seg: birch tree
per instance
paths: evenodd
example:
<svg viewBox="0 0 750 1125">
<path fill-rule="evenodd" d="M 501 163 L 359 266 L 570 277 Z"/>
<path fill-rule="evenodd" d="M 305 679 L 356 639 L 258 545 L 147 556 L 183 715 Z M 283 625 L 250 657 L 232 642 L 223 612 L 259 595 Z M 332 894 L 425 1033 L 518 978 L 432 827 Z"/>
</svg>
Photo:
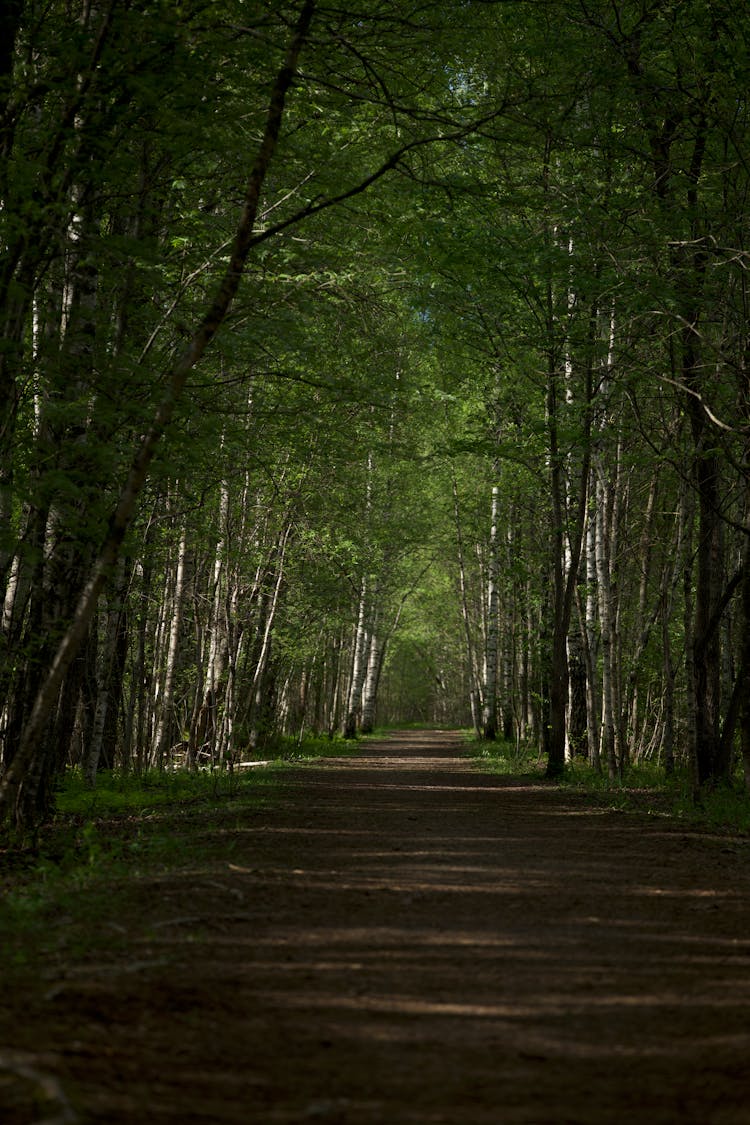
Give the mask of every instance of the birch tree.
<svg viewBox="0 0 750 1125">
<path fill-rule="evenodd" d="M 38 164 L 42 203 L 31 222 L 13 227 L 24 208 L 29 179 L 8 180 L 3 212 L 10 254 L 0 302 L 14 346 L 4 353 L 3 393 L 10 418 L 18 418 L 17 370 L 6 363 L 20 358 L 36 280 L 47 269 L 48 217 L 59 227 L 61 214 L 92 215 L 92 237 L 98 246 L 109 219 L 100 182 L 116 183 L 121 152 L 140 151 L 140 172 L 157 180 L 155 190 L 134 189 L 128 197 L 149 202 L 125 237 L 113 219 L 108 261 L 116 245 L 139 256 L 146 242 L 127 241 L 163 221 L 168 203 L 178 210 L 189 197 L 195 202 L 185 222 L 159 234 L 174 253 L 160 263 L 161 307 L 138 304 L 132 269 L 125 271 L 120 297 L 131 302 L 117 319 L 132 388 L 143 391 L 128 470 L 128 440 L 122 442 L 109 469 L 98 526 L 86 526 L 91 539 L 90 558 L 76 554 L 77 576 L 66 586 L 79 600 L 62 610 L 69 623 L 60 642 L 41 657 L 42 682 L 26 681 L 23 690 L 32 710 L 17 712 L 25 733 L 7 754 L 1 794 L 8 817 L 20 827 L 44 812 L 39 786 L 41 775 L 61 749 L 50 749 L 46 728 L 95 614 L 103 588 L 134 525 L 138 501 L 164 437 L 184 415 L 186 403 L 201 401 L 200 383 L 192 375 L 233 307 L 250 254 L 260 266 L 271 242 L 303 222 L 313 224 L 332 207 L 357 198 L 434 143 L 461 139 L 494 113 L 448 89 L 434 60 L 449 49 L 441 7 L 434 9 L 434 22 L 407 22 L 394 10 L 374 24 L 366 11 L 343 11 L 311 41 L 316 5 L 312 0 L 280 13 L 264 9 L 256 18 L 265 27 L 262 50 L 242 11 L 238 33 L 227 34 L 225 21 L 197 20 L 191 9 L 179 9 L 160 22 L 150 9 L 110 7 L 104 14 L 86 8 L 79 48 L 66 59 L 66 89 L 57 103 L 43 81 L 27 92 L 21 61 L 27 35 L 39 36 L 34 47 L 45 66 L 68 12 L 51 5 L 46 22 L 36 25 L 24 7 L 18 24 L 9 22 L 17 103 L 11 102 L 13 114 L 26 96 L 23 124 L 44 121 L 43 158 Z M 254 108 L 260 140 L 242 192 L 236 185 L 245 142 L 237 131 L 222 125 L 246 99 L 242 81 L 226 83 L 212 62 L 214 57 L 232 57 L 236 72 L 267 92 L 266 111 Z M 194 104 L 181 98 L 197 34 L 205 88 L 212 90 L 213 101 L 196 102 L 192 120 L 180 119 L 174 107 Z M 160 54 L 175 59 L 181 93 L 161 104 L 149 75 L 161 74 Z M 97 413 L 97 450 L 107 450 L 107 431 L 123 433 L 122 418 L 132 406 L 127 394 L 113 392 L 117 406 L 104 428 Z M 176 136 L 178 144 L 157 148 L 156 167 L 149 165 L 149 148 L 135 139 L 136 123 L 158 123 L 154 136 Z M 184 177 L 188 135 L 207 140 L 195 162 L 199 177 L 193 186 Z M 405 32 L 418 48 L 407 68 L 394 65 Z M 117 388 L 109 344 L 102 349 L 102 383 Z M 6 136 L 13 146 L 29 141 L 12 116 Z M 135 67 L 123 45 L 153 44 Z M 440 114 L 423 108 L 420 97 L 428 90 L 443 102 Z M 315 138 L 316 152 L 310 168 L 310 149 L 296 143 L 300 133 Z M 11 480 L 13 432 L 7 431 L 9 445 L 2 469 Z M 294 78 L 308 90 L 306 99 L 289 97 Z M 298 60 L 304 47 L 310 57 L 304 78 L 298 76 Z M 267 175 L 281 143 L 284 152 L 273 179 Z M 397 114 L 385 124 L 379 111 L 387 102 Z M 238 217 L 233 215 L 229 199 L 245 195 Z M 82 495 L 81 519 L 86 523 L 92 502 Z M 315 128 L 322 115 L 335 127 Z M 84 309 L 82 273 L 77 308 Z M 20 146 L 11 167 L 22 168 Z M 94 172 L 105 153 L 105 173 Z M 24 154 L 38 149 L 32 137 Z"/>
</svg>

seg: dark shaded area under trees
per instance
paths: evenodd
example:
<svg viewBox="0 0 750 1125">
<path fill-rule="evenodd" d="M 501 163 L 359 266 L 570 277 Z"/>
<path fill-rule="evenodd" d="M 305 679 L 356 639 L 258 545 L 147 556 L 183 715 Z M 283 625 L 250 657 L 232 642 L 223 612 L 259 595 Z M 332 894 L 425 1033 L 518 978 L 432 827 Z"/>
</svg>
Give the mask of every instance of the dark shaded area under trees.
<svg viewBox="0 0 750 1125">
<path fill-rule="evenodd" d="M 368 730 L 377 722 L 447 722 L 541 747 L 553 777 L 577 754 L 617 776 L 640 757 L 690 765 L 697 787 L 728 779 L 740 760 L 750 777 L 749 318 L 747 280 L 749 16 L 742 3 L 656 0 L 401 4 L 247 3 L 44 5 L 16 0 L 0 14 L 0 576 L 4 601 L 0 639 L 0 798 L 6 823 L 25 831 L 49 815 L 60 773 L 75 765 L 94 783 L 98 769 L 229 763 L 265 751 L 279 735 Z"/>
</svg>

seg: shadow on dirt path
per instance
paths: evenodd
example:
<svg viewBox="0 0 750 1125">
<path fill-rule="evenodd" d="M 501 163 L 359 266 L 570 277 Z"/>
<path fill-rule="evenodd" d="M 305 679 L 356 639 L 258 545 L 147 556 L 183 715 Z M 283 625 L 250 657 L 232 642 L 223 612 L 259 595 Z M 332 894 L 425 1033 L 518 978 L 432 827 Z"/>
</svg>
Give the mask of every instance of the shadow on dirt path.
<svg viewBox="0 0 750 1125">
<path fill-rule="evenodd" d="M 173 871 L 141 888 L 131 917 L 100 921 L 127 930 L 127 951 L 98 963 L 71 963 L 55 983 L 24 999 L 25 1017 L 10 1028 L 2 1018 L 2 1043 L 58 1085 L 49 1092 L 49 1120 L 76 1122 L 326 1123 L 330 1125 L 498 1125 L 502 1123 L 750 1123 L 750 879 L 746 846 L 663 822 L 598 810 L 549 786 L 474 771 L 456 734 L 408 731 L 367 747 L 356 758 L 334 759 L 292 772 L 273 810 L 253 814 L 233 829 L 231 859 L 209 869 Z"/>
</svg>

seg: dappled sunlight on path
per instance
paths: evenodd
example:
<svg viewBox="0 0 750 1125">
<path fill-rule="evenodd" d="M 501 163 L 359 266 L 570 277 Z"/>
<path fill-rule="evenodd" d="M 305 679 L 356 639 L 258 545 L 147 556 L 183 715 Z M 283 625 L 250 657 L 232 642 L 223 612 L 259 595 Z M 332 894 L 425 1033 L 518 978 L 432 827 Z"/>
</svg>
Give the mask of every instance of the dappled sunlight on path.
<svg viewBox="0 0 750 1125">
<path fill-rule="evenodd" d="M 128 933 L 128 955 L 73 969 L 54 991 L 50 1028 L 63 1004 L 76 1013 L 81 1056 L 66 1056 L 67 1078 L 81 1092 L 93 1121 L 327 1122 L 331 1125 L 554 1123 L 737 1123 L 750 1121 L 750 879 L 746 843 L 707 837 L 676 824 L 589 808 L 580 798 L 535 779 L 494 776 L 475 769 L 458 736 L 449 732 L 405 732 L 363 747 L 359 756 L 327 760 L 285 774 L 278 802 L 222 830 L 228 844 L 225 863 L 165 873 L 142 885 L 133 917 L 116 921 Z M 113 1056 L 106 1084 L 90 1059 L 103 1038 Z"/>
</svg>

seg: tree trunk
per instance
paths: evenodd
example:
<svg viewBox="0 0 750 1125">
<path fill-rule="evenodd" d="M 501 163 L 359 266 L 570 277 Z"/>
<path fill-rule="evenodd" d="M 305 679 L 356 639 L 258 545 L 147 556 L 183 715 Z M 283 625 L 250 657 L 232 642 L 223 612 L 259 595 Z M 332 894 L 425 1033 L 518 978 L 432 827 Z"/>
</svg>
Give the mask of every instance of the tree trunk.
<svg viewBox="0 0 750 1125">
<path fill-rule="evenodd" d="M 498 596 L 499 550 L 498 520 L 499 516 L 499 485 L 492 487 L 490 533 L 488 548 L 486 611 L 486 629 L 482 694 L 483 699 L 482 722 L 482 735 L 485 740 L 494 741 L 498 733 L 497 710 L 497 693 L 499 634 L 499 601 Z"/>
<path fill-rule="evenodd" d="M 715 455 L 702 451 L 702 442 L 697 440 L 695 475 L 698 504 L 698 521 L 694 620 L 693 625 L 693 657 L 692 680 L 695 705 L 695 750 L 698 786 L 714 783 L 728 775 L 728 762 L 720 756 L 720 689 L 721 667 L 720 632 L 712 617 L 718 600 L 717 585 L 721 579 L 723 567 L 718 486 L 718 461 Z"/>
<path fill-rule="evenodd" d="M 18 750 L 0 782 L 0 807 L 17 829 L 23 831 L 38 821 L 41 814 L 34 795 L 28 792 L 44 768 L 38 757 L 44 753 L 43 735 L 59 696 L 67 671 L 84 641 L 101 592 L 118 559 L 123 541 L 134 517 L 137 501 L 147 478 L 155 452 L 181 398 L 189 375 L 222 325 L 237 293 L 253 240 L 263 185 L 276 149 L 288 93 L 294 78 L 300 53 L 309 33 L 315 7 L 314 0 L 305 0 L 292 34 L 287 52 L 272 89 L 262 137 L 246 188 L 241 217 L 237 226 L 226 269 L 215 296 L 186 347 L 173 363 L 166 376 L 164 393 L 148 430 L 135 453 L 128 476 L 115 506 L 104 543 L 86 582 L 81 587 L 77 605 L 39 689 Z M 384 171 L 393 166 L 387 161 Z"/>
<path fill-rule="evenodd" d="M 367 611 L 367 581 L 363 577 L 360 589 L 357 623 L 355 633 L 351 672 L 343 734 L 345 738 L 352 739 L 356 737 L 358 726 L 360 720 L 362 691 L 367 668 L 367 653 L 368 649 L 366 621 Z"/>
<path fill-rule="evenodd" d="M 569 354 L 569 341 L 565 339 L 564 360 L 560 370 L 557 319 L 552 283 L 548 280 L 546 297 L 547 369 L 546 410 L 551 527 L 552 633 L 549 660 L 549 727 L 547 741 L 547 777 L 556 778 L 564 772 L 567 740 L 567 712 L 569 697 L 568 638 L 585 530 L 591 454 L 591 408 L 593 397 L 593 348 L 597 310 L 591 310 L 588 326 L 588 350 L 581 371 L 582 392 L 579 397 L 580 429 L 576 462 L 565 454 L 560 442 L 560 417 L 563 401 L 568 412 L 576 402 L 572 387 L 573 367 Z M 566 307 L 570 312 L 572 296 L 570 288 L 566 293 Z"/>
<path fill-rule="evenodd" d="M 599 650 L 597 570 L 596 565 L 596 513 L 590 515 L 587 522 L 586 541 L 586 587 L 585 606 L 580 607 L 584 623 L 585 647 L 587 666 L 587 697 L 586 702 L 589 746 L 592 765 L 599 771 L 601 767 L 601 702 L 599 686 L 598 664 Z"/>
<path fill-rule="evenodd" d="M 122 559 L 118 566 L 118 572 L 109 598 L 103 598 L 106 626 L 97 652 L 96 671 L 96 699 L 90 740 L 86 749 L 83 770 L 86 783 L 91 789 L 95 786 L 107 725 L 107 719 L 115 699 L 114 684 L 115 661 L 122 620 L 125 591 L 125 565 Z"/>
<path fill-rule="evenodd" d="M 220 685 L 225 672 L 229 656 L 228 628 L 225 598 L 229 596 L 228 584 L 229 580 L 225 558 L 227 546 L 229 502 L 229 489 L 226 481 L 220 485 L 219 512 L 219 538 L 214 548 L 209 587 L 206 598 L 210 607 L 207 621 L 208 651 L 201 655 L 200 671 L 188 738 L 187 765 L 192 770 L 197 768 L 199 754 L 210 744 L 215 743 Z"/>
<path fill-rule="evenodd" d="M 586 759 L 589 755 L 588 745 L 587 677 L 584 639 L 580 624 L 572 624 L 568 637 L 569 697 L 568 740 L 569 754 L 572 759 L 578 757 Z"/>
<path fill-rule="evenodd" d="M 370 639 L 367 669 L 363 691 L 361 730 L 362 734 L 371 734 L 375 726 L 377 696 L 383 660 L 385 646 L 379 635 L 376 624 L 373 624 Z"/>
<path fill-rule="evenodd" d="M 464 632 L 469 673 L 469 683 L 470 703 L 473 727 L 477 738 L 481 737 L 481 695 L 479 670 L 469 610 L 463 536 L 460 513 L 457 483 L 454 472 L 452 480 L 453 503 L 456 538 L 461 614 Z"/>
<path fill-rule="evenodd" d="M 163 768 L 173 728 L 174 685 L 177 666 L 184 600 L 187 551 L 187 540 L 186 531 L 183 527 L 179 541 L 173 587 L 170 598 L 165 598 L 168 625 L 165 664 L 158 701 L 156 726 L 154 733 L 151 758 L 159 769 Z"/>
<path fill-rule="evenodd" d="M 280 602 L 285 579 L 285 565 L 286 553 L 292 530 L 291 521 L 279 534 L 275 554 L 275 572 L 273 576 L 273 589 L 265 593 L 258 622 L 261 636 L 250 691 L 250 741 L 254 747 L 267 745 L 274 722 L 272 704 L 275 694 L 277 670 L 272 660 L 273 629 Z"/>
<path fill-rule="evenodd" d="M 658 492 L 659 472 L 658 466 L 651 479 L 645 513 L 644 523 L 639 546 L 639 563 L 640 577 L 636 617 L 633 630 L 636 637 L 635 651 L 630 663 L 628 678 L 628 699 L 626 709 L 629 733 L 636 745 L 640 745 L 639 730 L 639 674 L 643 658 L 651 633 L 652 628 L 658 617 L 660 605 L 656 602 L 652 613 L 647 615 L 648 588 L 651 569 L 651 554 L 656 497 Z"/>
<path fill-rule="evenodd" d="M 745 786 L 750 793 L 750 534 L 746 530 L 743 552 L 743 576 L 741 589 L 742 607 L 742 625 L 740 651 L 740 667 L 739 674 L 741 695 L 740 728 L 740 740 Z M 750 516 L 750 504 L 746 504 L 745 520 Z M 746 485 L 750 485 L 749 477 Z"/>
<path fill-rule="evenodd" d="M 602 720 L 602 753 L 606 760 L 609 778 L 614 781 L 619 775 L 619 767 L 616 744 L 613 680 L 613 613 L 610 575 L 609 542 L 607 520 L 609 487 L 604 477 L 604 471 L 599 458 L 597 459 L 596 546 L 597 586 L 599 598 L 599 611 L 601 654 Z"/>
</svg>

